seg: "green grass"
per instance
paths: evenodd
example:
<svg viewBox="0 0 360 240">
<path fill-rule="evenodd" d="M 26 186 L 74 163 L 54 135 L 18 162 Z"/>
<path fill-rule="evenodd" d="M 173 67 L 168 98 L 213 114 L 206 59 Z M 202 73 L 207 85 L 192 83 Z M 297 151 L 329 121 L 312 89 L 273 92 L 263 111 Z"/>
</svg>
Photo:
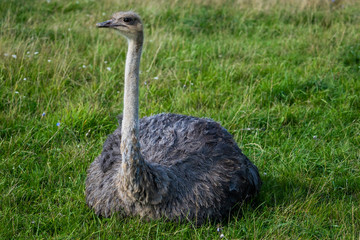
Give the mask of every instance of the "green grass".
<svg viewBox="0 0 360 240">
<path fill-rule="evenodd" d="M 99 218 L 85 205 L 84 186 L 87 167 L 101 151 L 104 140 L 117 126 L 116 116 L 122 112 L 123 76 L 126 47 L 126 41 L 113 32 L 94 28 L 95 22 L 107 20 L 114 11 L 132 9 L 143 15 L 146 37 L 141 69 L 140 115 L 145 116 L 165 112 L 171 112 L 211 118 L 222 123 L 233 135 L 245 154 L 257 165 L 264 183 L 259 196 L 221 225 L 225 239 L 356 239 L 360 238 L 360 7 L 347 0 L 340 4 L 307 0 L 308 5 L 298 7 L 295 1 L 282 2 L 250 1 L 241 4 L 233 1 L 176 1 L 172 3 L 152 1 L 98 1 L 88 0 L 70 1 L 60 0 L 42 1 L 6 0 L 0 6 L 0 238 L 117 239 L 218 239 L 217 225 L 210 223 L 195 229 L 191 223 L 178 224 L 161 221 L 144 222 L 137 218 Z"/>
</svg>

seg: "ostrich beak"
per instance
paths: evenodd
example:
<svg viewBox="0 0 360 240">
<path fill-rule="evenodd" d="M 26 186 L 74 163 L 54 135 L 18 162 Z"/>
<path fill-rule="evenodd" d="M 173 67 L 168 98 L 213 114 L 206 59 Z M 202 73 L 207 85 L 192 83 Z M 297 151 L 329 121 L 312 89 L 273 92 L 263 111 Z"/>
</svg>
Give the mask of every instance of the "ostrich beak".
<svg viewBox="0 0 360 240">
<path fill-rule="evenodd" d="M 112 27 L 112 22 L 113 21 L 110 20 L 106 21 L 99 23 L 96 24 L 96 27 L 101 28 L 107 28 Z"/>
</svg>

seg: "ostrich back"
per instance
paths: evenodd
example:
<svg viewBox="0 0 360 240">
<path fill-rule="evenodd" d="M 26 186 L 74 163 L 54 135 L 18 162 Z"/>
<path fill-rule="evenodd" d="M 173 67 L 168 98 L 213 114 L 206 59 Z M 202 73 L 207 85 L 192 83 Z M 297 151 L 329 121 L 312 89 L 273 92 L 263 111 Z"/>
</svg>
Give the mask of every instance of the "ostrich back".
<svg viewBox="0 0 360 240">
<path fill-rule="evenodd" d="M 228 215 L 232 207 L 237 203 L 245 200 L 255 195 L 259 190 L 261 182 L 257 169 L 241 151 L 232 137 L 221 125 L 212 120 L 174 114 L 161 114 L 140 119 L 139 138 L 141 153 L 150 170 L 160 176 L 153 181 L 162 181 L 161 174 L 166 173 L 169 183 L 160 202 L 152 203 L 122 199 L 122 195 L 117 185 L 117 180 L 122 159 L 120 151 L 121 131 L 121 119 L 120 126 L 105 141 L 102 154 L 90 165 L 86 182 L 86 196 L 88 205 L 93 208 L 97 214 L 107 217 L 114 212 L 119 212 L 124 215 L 139 215 L 146 218 L 155 219 L 164 217 L 173 220 L 191 219 L 201 224 L 205 219 L 220 219 Z"/>
</svg>

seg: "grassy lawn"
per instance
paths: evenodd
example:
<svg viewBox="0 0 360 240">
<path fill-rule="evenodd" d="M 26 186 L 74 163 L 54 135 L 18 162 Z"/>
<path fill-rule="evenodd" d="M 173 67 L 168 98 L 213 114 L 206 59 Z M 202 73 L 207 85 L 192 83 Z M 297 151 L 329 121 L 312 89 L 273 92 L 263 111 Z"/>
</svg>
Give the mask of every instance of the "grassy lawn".
<svg viewBox="0 0 360 240">
<path fill-rule="evenodd" d="M 228 1 L 224 0 L 194 1 L 170 1 L 60 0 L 4 0 L 0 6 L 0 239 L 20 238 L 91 239 L 219 239 L 221 233 L 228 239 L 356 239 L 360 238 L 360 6 L 358 1 L 268 0 Z M 170 112 L 212 118 L 229 130 L 243 151 L 258 167 L 264 183 L 259 196 L 221 224 L 207 224 L 196 229 L 189 223 L 178 224 L 162 221 L 145 222 L 136 217 L 123 219 L 115 215 L 108 219 L 98 217 L 86 206 L 84 192 L 87 167 L 101 151 L 104 140 L 117 126 L 116 116 L 122 112 L 123 81 L 126 41 L 113 32 L 95 28 L 95 23 L 106 20 L 116 11 L 133 9 L 143 17 L 146 37 L 141 66 L 140 115 L 147 116 L 164 112 Z"/>
</svg>

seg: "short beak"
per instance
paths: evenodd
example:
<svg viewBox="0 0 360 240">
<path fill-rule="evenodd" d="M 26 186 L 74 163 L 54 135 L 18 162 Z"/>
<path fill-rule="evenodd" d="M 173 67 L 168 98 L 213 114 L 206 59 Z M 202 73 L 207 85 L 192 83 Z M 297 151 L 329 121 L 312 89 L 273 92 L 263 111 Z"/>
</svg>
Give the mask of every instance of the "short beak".
<svg viewBox="0 0 360 240">
<path fill-rule="evenodd" d="M 96 24 L 96 27 L 101 28 L 108 28 L 112 26 L 112 22 L 113 21 L 110 20 L 106 21 L 99 23 Z"/>
</svg>

